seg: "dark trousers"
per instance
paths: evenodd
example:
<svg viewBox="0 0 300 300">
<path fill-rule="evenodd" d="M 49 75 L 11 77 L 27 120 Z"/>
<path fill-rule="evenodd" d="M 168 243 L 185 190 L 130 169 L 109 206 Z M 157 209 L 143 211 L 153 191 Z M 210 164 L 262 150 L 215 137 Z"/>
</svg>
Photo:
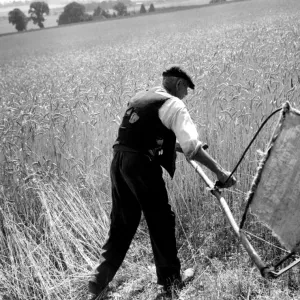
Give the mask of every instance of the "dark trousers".
<svg viewBox="0 0 300 300">
<path fill-rule="evenodd" d="M 180 271 L 180 262 L 177 256 L 177 252 L 175 236 L 175 216 L 168 202 L 168 197 L 164 181 L 162 177 L 162 170 L 160 166 L 146 155 L 141 153 L 122 151 L 115 151 L 111 167 L 112 201 L 111 222 L 109 234 L 108 238 L 103 247 L 103 251 L 101 255 L 102 262 L 97 268 L 97 284 L 104 288 L 113 278 L 124 259 L 141 219 L 141 212 L 143 212 L 149 231 L 158 280 L 156 283 L 167 286 L 171 284 L 176 280 L 181 280 Z"/>
</svg>

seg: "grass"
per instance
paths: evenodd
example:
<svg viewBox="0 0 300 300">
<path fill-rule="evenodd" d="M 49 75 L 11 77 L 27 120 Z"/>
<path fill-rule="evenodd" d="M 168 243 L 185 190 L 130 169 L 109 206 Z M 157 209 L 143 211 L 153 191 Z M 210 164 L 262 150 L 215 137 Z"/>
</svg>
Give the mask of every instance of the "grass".
<svg viewBox="0 0 300 300">
<path fill-rule="evenodd" d="M 98 262 L 100 250 L 109 226 L 110 197 L 109 167 L 112 154 L 111 148 L 127 101 L 137 90 L 160 83 L 160 75 L 163 67 L 174 62 L 180 63 L 190 70 L 196 84 L 196 90 L 188 96 L 187 105 L 198 127 L 201 140 L 210 144 L 209 152 L 229 170 L 233 168 L 239 157 L 265 117 L 287 100 L 295 107 L 299 107 L 299 3 L 295 0 L 255 0 L 220 6 L 106 22 L 87 24 L 1 37 L 0 52 L 0 238 L 0 296 L 4 299 L 87 299 L 86 282 Z M 185 299 L 299 299 L 298 268 L 294 269 L 276 281 L 266 281 L 251 264 L 247 255 L 234 236 L 216 201 L 206 192 L 202 183 L 183 157 L 178 156 L 176 177 L 172 181 L 165 175 L 171 203 L 177 217 L 177 233 L 179 254 L 183 268 L 197 265 L 196 279 L 181 294 Z M 146 225 L 143 221 L 120 271 L 112 284 L 111 299 L 154 299 L 158 291 Z M 249 188 L 259 160 L 257 149 L 264 149 L 276 121 L 275 117 L 262 132 L 236 174 L 238 181 L 236 187 L 223 193 L 238 221 L 245 207 L 244 198 Z M 264 260 L 270 261 L 283 252 L 255 239 L 253 243 Z M 277 244 L 265 228 L 251 216 L 247 224 L 250 231 Z"/>
</svg>

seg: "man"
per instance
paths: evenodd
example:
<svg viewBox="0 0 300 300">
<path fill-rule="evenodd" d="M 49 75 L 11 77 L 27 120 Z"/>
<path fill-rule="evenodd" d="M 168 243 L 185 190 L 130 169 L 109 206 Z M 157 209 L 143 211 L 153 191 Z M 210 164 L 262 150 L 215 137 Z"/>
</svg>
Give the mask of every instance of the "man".
<svg viewBox="0 0 300 300">
<path fill-rule="evenodd" d="M 156 87 L 136 94 L 129 103 L 118 132 L 118 136 L 114 146 L 114 154 L 111 166 L 112 202 L 111 222 L 109 236 L 103 247 L 102 260 L 93 279 L 89 283 L 89 291 L 94 295 L 94 299 L 100 299 L 109 283 L 113 278 L 124 259 L 139 224 L 142 211 L 147 223 L 156 267 L 157 283 L 163 286 L 166 293 L 170 293 L 173 286 L 179 289 L 182 285 L 182 280 L 180 272 L 180 262 L 177 256 L 175 233 L 175 216 L 168 202 L 168 197 L 163 178 L 161 165 L 173 177 L 175 170 L 176 149 L 182 151 L 188 160 L 196 160 L 215 173 L 218 180 L 221 184 L 226 182 L 226 188 L 231 186 L 236 182 L 234 177 L 229 178 L 229 172 L 225 171 L 202 147 L 196 128 L 182 100 L 188 93 L 188 88 L 194 89 L 194 84 L 188 74 L 179 66 L 172 66 L 163 72 L 162 87 Z M 176 138 L 178 142 L 176 148 Z"/>
</svg>

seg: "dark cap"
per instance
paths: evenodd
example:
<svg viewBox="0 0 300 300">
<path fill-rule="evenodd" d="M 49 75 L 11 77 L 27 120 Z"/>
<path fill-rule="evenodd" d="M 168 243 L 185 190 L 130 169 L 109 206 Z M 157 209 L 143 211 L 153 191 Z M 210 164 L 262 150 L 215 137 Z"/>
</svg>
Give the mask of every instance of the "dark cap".
<svg viewBox="0 0 300 300">
<path fill-rule="evenodd" d="M 188 72 L 184 71 L 182 67 L 177 65 L 171 65 L 173 66 L 169 66 L 162 74 L 163 77 L 176 77 L 184 79 L 187 81 L 188 85 L 189 88 L 194 89 L 195 86 L 191 78 L 187 73 Z"/>
</svg>

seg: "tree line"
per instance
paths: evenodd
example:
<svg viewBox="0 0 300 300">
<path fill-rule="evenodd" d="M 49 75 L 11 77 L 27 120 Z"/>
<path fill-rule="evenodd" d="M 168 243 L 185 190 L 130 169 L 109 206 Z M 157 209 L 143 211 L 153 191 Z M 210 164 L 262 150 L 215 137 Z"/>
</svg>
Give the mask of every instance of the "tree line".
<svg viewBox="0 0 300 300">
<path fill-rule="evenodd" d="M 8 21 L 14 25 L 17 30 L 18 31 L 22 31 L 26 30 L 29 21 L 33 21 L 33 23 L 38 25 L 40 28 L 44 28 L 44 24 L 43 23 L 45 20 L 44 15 L 49 15 L 50 10 L 48 4 L 44 2 L 32 2 L 30 5 L 28 13 L 30 17 L 28 17 L 18 8 L 16 8 L 8 13 Z"/>
<path fill-rule="evenodd" d="M 129 13 L 127 7 L 124 2 L 110 2 L 104 1 L 99 4 L 94 2 L 89 4 L 84 5 L 74 1 L 68 4 L 64 7 L 63 11 L 59 16 L 57 21 L 58 25 L 62 25 L 66 24 L 90 21 L 98 19 L 104 19 L 120 17 L 124 16 L 128 16 L 132 13 Z M 48 4 L 40 1 L 36 1 L 31 3 L 28 12 L 29 16 L 27 16 L 18 8 L 14 9 L 8 13 L 8 21 L 14 25 L 17 31 L 23 31 L 27 29 L 28 22 L 32 21 L 33 23 L 38 25 L 40 29 L 44 28 L 45 15 L 49 15 L 50 11 Z M 148 12 L 154 12 L 155 8 L 153 4 L 151 4 L 148 11 L 143 3 L 140 8 L 139 13 L 144 14 Z M 93 15 L 86 13 L 86 6 L 90 10 L 92 5 L 94 6 Z M 106 7 L 113 4 L 111 9 Z"/>
</svg>

